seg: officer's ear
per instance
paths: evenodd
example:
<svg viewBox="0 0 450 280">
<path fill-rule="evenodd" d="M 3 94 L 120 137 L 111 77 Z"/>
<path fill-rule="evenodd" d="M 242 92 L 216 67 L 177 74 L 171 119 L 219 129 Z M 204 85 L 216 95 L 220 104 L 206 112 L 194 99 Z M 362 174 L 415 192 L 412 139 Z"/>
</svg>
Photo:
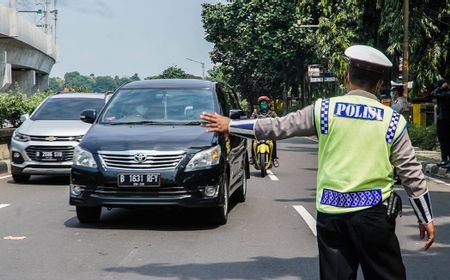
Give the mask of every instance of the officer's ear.
<svg viewBox="0 0 450 280">
<path fill-rule="evenodd" d="M 350 85 L 351 81 L 350 83 L 350 75 L 348 71 L 345 71 L 344 74 L 344 83 L 347 88 L 348 89 Z"/>
<path fill-rule="evenodd" d="M 379 80 L 376 85 L 375 92 L 376 93 L 378 93 L 381 89 L 382 85 L 384 84 L 384 80 Z"/>
</svg>

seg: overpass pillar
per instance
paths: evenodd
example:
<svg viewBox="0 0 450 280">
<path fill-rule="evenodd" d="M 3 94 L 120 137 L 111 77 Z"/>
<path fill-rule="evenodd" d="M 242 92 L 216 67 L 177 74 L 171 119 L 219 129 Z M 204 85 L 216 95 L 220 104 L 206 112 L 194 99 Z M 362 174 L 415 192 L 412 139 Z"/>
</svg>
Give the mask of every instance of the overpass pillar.
<svg viewBox="0 0 450 280">
<path fill-rule="evenodd" d="M 36 76 L 36 91 L 43 92 L 47 90 L 49 86 L 49 75 L 44 73 L 38 73 Z"/>
<path fill-rule="evenodd" d="M 7 52 L 5 51 L 0 50 L 0 92 L 3 92 L 8 90 L 12 83 L 11 65 L 7 63 Z"/>
<path fill-rule="evenodd" d="M 33 70 L 13 70 L 13 82 L 14 86 L 17 83 L 22 91 L 26 94 L 29 95 L 36 91 L 36 72 Z"/>
</svg>

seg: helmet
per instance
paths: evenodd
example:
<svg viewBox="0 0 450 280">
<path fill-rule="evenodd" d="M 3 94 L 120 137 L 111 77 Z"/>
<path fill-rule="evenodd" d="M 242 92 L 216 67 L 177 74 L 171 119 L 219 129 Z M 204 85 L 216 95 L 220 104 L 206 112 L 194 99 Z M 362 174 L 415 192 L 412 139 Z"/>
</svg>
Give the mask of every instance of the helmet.
<svg viewBox="0 0 450 280">
<path fill-rule="evenodd" d="M 268 103 L 270 102 L 270 98 L 267 96 L 260 96 L 258 99 L 258 103 L 260 103 L 264 101 L 266 101 Z"/>
</svg>

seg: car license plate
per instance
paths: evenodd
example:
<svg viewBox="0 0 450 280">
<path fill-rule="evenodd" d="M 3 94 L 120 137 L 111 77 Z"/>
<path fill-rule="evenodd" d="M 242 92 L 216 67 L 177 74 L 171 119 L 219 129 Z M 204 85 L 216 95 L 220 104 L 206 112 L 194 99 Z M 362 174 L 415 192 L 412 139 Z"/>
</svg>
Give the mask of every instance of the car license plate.
<svg viewBox="0 0 450 280">
<path fill-rule="evenodd" d="M 153 173 L 151 174 L 119 174 L 118 177 L 118 186 L 121 187 L 149 187 L 147 186 L 158 187 L 160 184 L 160 174 L 157 174 Z"/>
<path fill-rule="evenodd" d="M 48 161 L 58 161 L 62 160 L 63 156 L 63 153 L 59 151 L 38 151 L 36 152 L 36 156 L 39 160 Z"/>
</svg>

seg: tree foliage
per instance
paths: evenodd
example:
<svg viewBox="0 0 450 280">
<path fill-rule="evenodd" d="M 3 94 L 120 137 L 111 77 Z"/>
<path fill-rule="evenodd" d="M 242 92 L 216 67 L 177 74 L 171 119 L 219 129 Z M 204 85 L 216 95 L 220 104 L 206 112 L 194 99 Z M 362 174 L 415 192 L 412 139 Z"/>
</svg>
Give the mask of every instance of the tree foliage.
<svg viewBox="0 0 450 280">
<path fill-rule="evenodd" d="M 318 15 L 317 6 L 312 1 L 306 0 L 294 1 L 272 0 L 234 0 L 224 4 L 203 4 L 202 20 L 206 31 L 206 40 L 214 44 L 211 54 L 212 61 L 219 64 L 223 75 L 251 104 L 255 104 L 258 95 L 268 95 L 274 97 L 282 97 L 287 111 L 287 97 L 289 92 L 296 93 L 303 78 L 307 62 L 314 54 L 313 32 L 309 29 L 299 28 L 298 22 L 306 23 L 312 23 Z"/>
<path fill-rule="evenodd" d="M 171 66 L 163 71 L 162 73 L 156 76 L 151 76 L 146 78 L 146 80 L 159 79 L 202 79 L 201 77 L 195 76 L 187 73 L 183 70 L 180 68 L 176 66 Z"/>
<path fill-rule="evenodd" d="M 325 54 L 330 58 L 330 62 L 334 72 L 341 74 L 346 70 L 346 62 L 343 52 L 349 46 L 355 44 L 367 44 L 382 50 L 389 55 L 394 63 L 392 78 L 399 74 L 398 67 L 403 48 L 403 1 L 391 0 L 379 0 L 375 1 L 365 0 L 350 1 L 346 0 L 321 0 L 323 12 L 320 18 L 320 28 L 316 34 L 320 45 Z M 409 40 L 410 44 L 409 79 L 415 82 L 415 92 L 420 92 L 428 84 L 432 83 L 441 77 L 448 77 L 450 73 L 450 62 L 448 55 L 450 44 L 450 35 L 447 31 L 450 27 L 450 0 L 410 0 Z"/>
</svg>

